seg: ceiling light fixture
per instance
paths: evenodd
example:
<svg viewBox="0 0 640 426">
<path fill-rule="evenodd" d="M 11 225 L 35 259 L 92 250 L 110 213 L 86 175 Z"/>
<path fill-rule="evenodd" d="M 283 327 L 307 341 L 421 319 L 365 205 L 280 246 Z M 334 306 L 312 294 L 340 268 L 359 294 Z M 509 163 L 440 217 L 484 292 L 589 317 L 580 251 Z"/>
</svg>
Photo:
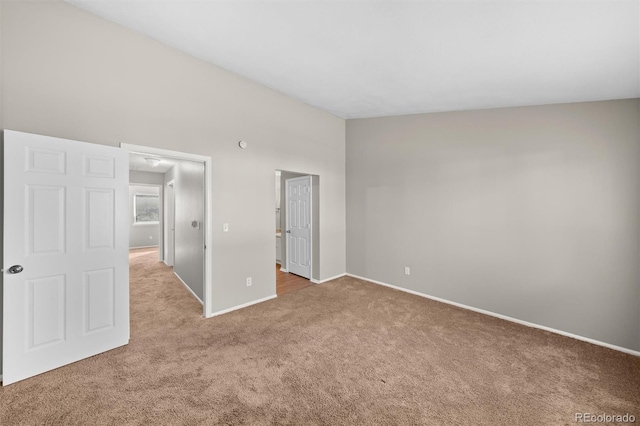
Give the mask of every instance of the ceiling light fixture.
<svg viewBox="0 0 640 426">
<path fill-rule="evenodd" d="M 145 160 L 149 166 L 150 165 L 152 167 L 157 167 L 161 162 L 162 161 L 158 158 L 147 157 Z"/>
</svg>

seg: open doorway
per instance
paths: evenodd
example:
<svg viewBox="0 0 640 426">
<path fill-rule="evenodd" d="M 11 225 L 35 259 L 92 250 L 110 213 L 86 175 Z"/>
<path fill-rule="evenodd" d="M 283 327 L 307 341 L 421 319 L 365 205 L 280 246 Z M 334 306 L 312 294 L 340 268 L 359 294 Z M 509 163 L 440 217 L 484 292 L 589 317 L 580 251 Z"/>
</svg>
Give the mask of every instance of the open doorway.
<svg viewBox="0 0 640 426">
<path fill-rule="evenodd" d="M 154 258 L 158 268 L 169 268 L 173 276 L 202 304 L 204 317 L 211 316 L 211 300 L 210 296 L 211 282 L 211 260 L 205 255 L 207 246 L 211 246 L 211 223 L 210 188 L 207 184 L 210 180 L 210 157 L 164 150 L 154 148 L 122 144 L 121 147 L 129 151 L 130 161 L 130 181 L 139 190 L 145 187 L 158 189 L 157 206 L 158 210 L 155 216 L 143 213 L 141 220 L 147 216 L 158 219 L 156 223 L 158 234 L 157 239 L 150 235 L 146 238 L 157 243 L 141 249 L 139 245 L 131 245 L 130 260 L 138 262 L 142 260 L 148 263 L 150 258 Z M 151 204 L 153 194 L 135 194 L 131 204 L 132 212 L 137 208 Z M 145 234 L 150 234 L 152 225 L 150 222 Z"/>
<path fill-rule="evenodd" d="M 319 281 L 319 232 L 320 228 L 319 217 L 319 189 L 320 180 L 318 175 L 280 170 L 276 170 L 275 174 L 276 196 L 275 202 L 276 236 L 276 294 L 280 296 L 290 292 L 299 290 Z"/>
<path fill-rule="evenodd" d="M 130 158 L 129 191 L 129 253 L 130 281 L 139 284 L 141 277 L 131 271 L 137 271 L 142 264 L 150 265 L 157 264 L 162 260 L 160 244 L 162 243 L 161 239 L 162 217 L 162 187 L 159 183 L 163 176 L 158 173 L 145 172 L 136 170 L 137 166 L 136 158 Z M 158 183 L 147 183 L 154 181 Z"/>
</svg>

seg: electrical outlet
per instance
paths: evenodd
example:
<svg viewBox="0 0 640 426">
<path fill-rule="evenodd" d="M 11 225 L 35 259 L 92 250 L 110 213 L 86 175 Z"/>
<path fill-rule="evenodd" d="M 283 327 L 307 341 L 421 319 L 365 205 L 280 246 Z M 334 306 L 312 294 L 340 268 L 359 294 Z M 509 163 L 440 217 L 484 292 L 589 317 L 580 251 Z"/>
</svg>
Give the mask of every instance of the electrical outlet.
<svg viewBox="0 0 640 426">
<path fill-rule="evenodd" d="M 248 287 L 252 285 L 252 277 L 248 277 L 247 279 L 246 277 L 246 286 Z"/>
<path fill-rule="evenodd" d="M 408 276 L 409 274 L 410 276 L 410 267 L 405 267 L 404 270 L 404 274 Z"/>
<path fill-rule="evenodd" d="M 223 226 L 223 232 L 229 232 L 229 225 L 228 223 L 224 223 Z"/>
</svg>

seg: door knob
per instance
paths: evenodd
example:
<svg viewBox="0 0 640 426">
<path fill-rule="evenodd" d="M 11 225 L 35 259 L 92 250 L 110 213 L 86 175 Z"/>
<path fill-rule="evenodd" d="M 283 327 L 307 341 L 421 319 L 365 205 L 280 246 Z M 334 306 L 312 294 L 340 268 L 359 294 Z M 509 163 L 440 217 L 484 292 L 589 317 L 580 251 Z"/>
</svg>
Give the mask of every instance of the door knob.
<svg viewBox="0 0 640 426">
<path fill-rule="evenodd" d="M 22 272 L 23 271 L 23 267 L 20 265 L 14 265 L 9 268 L 8 271 L 11 274 L 17 274 Z"/>
<path fill-rule="evenodd" d="M 291 231 L 289 230 L 287 230 L 286 233 L 291 233 Z"/>
</svg>

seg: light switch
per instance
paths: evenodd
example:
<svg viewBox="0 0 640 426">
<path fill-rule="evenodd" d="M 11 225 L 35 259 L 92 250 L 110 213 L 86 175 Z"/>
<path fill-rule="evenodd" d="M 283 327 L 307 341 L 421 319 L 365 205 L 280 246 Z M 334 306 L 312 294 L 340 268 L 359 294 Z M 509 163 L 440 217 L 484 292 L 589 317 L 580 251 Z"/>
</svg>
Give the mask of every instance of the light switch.
<svg viewBox="0 0 640 426">
<path fill-rule="evenodd" d="M 223 226 L 223 232 L 229 232 L 229 225 L 228 223 L 224 223 Z"/>
</svg>

